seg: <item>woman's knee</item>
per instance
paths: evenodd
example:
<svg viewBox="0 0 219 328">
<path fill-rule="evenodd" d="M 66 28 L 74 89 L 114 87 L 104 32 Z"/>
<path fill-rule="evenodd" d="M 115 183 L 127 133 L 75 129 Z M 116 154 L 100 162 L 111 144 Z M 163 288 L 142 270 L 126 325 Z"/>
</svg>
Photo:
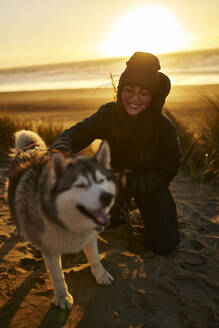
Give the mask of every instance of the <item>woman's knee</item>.
<svg viewBox="0 0 219 328">
<path fill-rule="evenodd" d="M 174 251 L 179 242 L 179 236 L 177 220 L 177 216 L 176 205 L 174 200 L 168 188 L 167 188 L 153 197 L 152 196 L 151 202 L 147 202 L 139 204 L 140 211 L 145 223 L 145 244 L 147 248 L 157 254 L 168 254 Z"/>
<path fill-rule="evenodd" d="M 157 225 L 152 225 L 147 227 L 146 225 L 145 230 L 145 243 L 147 248 L 157 254 L 159 254 L 163 255 L 168 254 L 174 251 L 179 243 L 180 240 L 179 235 L 177 220 L 177 218 L 174 214 L 169 220 L 169 224 L 161 225 L 163 224 Z"/>
<path fill-rule="evenodd" d="M 168 235 L 158 238 L 151 238 L 145 232 L 145 236 L 144 240 L 146 248 L 155 253 L 156 254 L 162 255 L 166 255 L 172 253 L 176 248 L 179 243 L 180 239 L 179 238 L 179 233 L 177 229 L 174 233 L 172 231 L 172 236 Z"/>
</svg>

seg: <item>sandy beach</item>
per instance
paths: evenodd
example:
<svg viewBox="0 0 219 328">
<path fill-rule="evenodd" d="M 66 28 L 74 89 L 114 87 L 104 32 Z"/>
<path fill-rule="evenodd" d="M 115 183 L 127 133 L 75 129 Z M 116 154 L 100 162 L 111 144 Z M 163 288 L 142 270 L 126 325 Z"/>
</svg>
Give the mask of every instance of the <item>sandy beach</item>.
<svg viewBox="0 0 219 328">
<path fill-rule="evenodd" d="M 172 190 L 176 198 L 179 217 L 179 224 L 181 241 L 179 246 L 175 252 L 167 256 L 156 255 L 144 249 L 142 242 L 130 229 L 130 225 L 124 224 L 115 229 L 109 229 L 102 233 L 99 242 L 99 248 L 104 265 L 115 277 L 113 284 L 105 287 L 97 286 L 90 273 L 90 269 L 83 254 L 63 256 L 63 264 L 66 280 L 70 291 L 74 294 L 75 303 L 71 311 L 67 312 L 61 310 L 52 305 L 53 292 L 51 284 L 39 251 L 31 244 L 16 238 L 13 233 L 14 225 L 7 208 L 1 196 L 0 205 L 0 256 L 1 260 L 0 269 L 0 313 L 1 327 L 27 328 L 36 327 L 106 327 L 189 328 L 219 328 L 219 245 L 218 241 L 219 225 L 218 205 L 219 201 L 218 190 L 209 186 L 191 183 L 182 178 L 177 178 L 172 185 Z M 138 236 L 142 228 L 138 212 L 132 212 L 130 215 L 134 224 L 134 231 L 138 231 Z"/>
<path fill-rule="evenodd" d="M 63 256 L 63 264 L 66 280 L 70 290 L 74 296 L 75 303 L 70 313 L 59 309 L 52 305 L 53 292 L 49 277 L 39 251 L 34 245 L 24 242 L 13 234 L 14 224 L 3 196 L 3 186 L 7 173 L 8 163 L 6 158 L 0 157 L 0 164 L 0 324 L 2 328 L 68 327 L 87 328 L 91 327 L 151 328 L 219 328 L 219 187 L 192 182 L 181 174 L 172 181 L 171 188 L 176 200 L 181 241 L 176 251 L 166 256 L 159 256 L 145 250 L 141 239 L 142 225 L 138 210 L 131 212 L 129 222 L 114 229 L 108 229 L 100 236 L 99 247 L 104 266 L 111 272 L 115 279 L 112 285 L 103 287 L 97 286 L 90 273 L 90 269 L 83 254 Z M 91 114 L 102 104 L 113 99 L 112 89 L 90 90 L 71 90 L 0 93 L 0 114 L 30 120 L 47 120 L 62 123 L 67 126 Z M 208 85 L 210 86 L 174 87 L 164 106 L 192 129 L 198 129 L 201 111 L 205 109 L 206 96 L 212 96 L 219 93 L 219 85 Z"/>
</svg>

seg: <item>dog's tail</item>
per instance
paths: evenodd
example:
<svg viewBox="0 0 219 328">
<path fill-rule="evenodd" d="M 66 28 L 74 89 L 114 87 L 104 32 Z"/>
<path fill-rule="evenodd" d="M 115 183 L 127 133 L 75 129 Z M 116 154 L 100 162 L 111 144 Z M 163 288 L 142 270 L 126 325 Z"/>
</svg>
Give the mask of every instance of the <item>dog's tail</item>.
<svg viewBox="0 0 219 328">
<path fill-rule="evenodd" d="M 23 130 L 25 129 L 18 131 L 15 134 L 15 144 L 14 153 L 18 153 L 19 150 L 31 150 L 36 148 L 40 150 L 41 151 L 43 151 L 47 149 L 47 147 L 45 143 L 42 139 L 37 133 L 30 130 Z"/>
</svg>

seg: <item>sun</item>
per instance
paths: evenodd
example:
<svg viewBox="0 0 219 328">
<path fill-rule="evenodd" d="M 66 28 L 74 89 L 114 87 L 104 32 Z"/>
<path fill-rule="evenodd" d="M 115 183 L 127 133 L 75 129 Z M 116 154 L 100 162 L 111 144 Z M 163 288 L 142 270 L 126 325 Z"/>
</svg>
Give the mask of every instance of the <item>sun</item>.
<svg viewBox="0 0 219 328">
<path fill-rule="evenodd" d="M 143 6 L 135 9 L 125 14 L 114 26 L 104 41 L 101 45 L 101 51 L 108 56 L 127 56 L 132 54 L 136 51 L 142 51 L 156 53 L 156 54 L 161 53 L 175 51 L 182 49 L 185 47 L 187 39 L 185 34 L 179 23 L 171 13 L 165 8 L 153 6 Z"/>
</svg>

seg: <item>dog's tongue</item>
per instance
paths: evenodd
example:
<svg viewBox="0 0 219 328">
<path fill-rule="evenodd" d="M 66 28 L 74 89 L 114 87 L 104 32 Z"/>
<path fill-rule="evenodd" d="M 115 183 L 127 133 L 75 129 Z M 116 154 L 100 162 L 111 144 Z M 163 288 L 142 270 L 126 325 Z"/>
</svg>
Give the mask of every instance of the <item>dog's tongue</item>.
<svg viewBox="0 0 219 328">
<path fill-rule="evenodd" d="M 101 225 L 107 225 L 109 223 L 109 219 L 107 215 L 103 212 L 104 211 L 100 209 L 98 210 L 94 210 L 90 211 L 91 213 Z"/>
</svg>

